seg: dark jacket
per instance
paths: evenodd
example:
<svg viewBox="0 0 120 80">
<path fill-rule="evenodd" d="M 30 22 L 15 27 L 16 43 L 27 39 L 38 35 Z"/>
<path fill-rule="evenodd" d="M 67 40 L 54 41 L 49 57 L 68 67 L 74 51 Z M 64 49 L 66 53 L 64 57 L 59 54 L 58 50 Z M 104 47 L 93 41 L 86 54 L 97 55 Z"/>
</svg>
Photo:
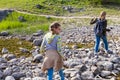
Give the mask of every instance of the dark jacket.
<svg viewBox="0 0 120 80">
<path fill-rule="evenodd" d="M 101 34 L 106 35 L 106 32 L 111 30 L 109 29 L 107 29 L 107 20 L 105 19 L 106 20 L 102 20 L 103 33 Z M 97 27 L 97 22 L 101 19 L 97 18 L 95 18 L 91 20 L 90 23 L 91 24 L 95 24 L 96 23 L 95 27 Z"/>
</svg>

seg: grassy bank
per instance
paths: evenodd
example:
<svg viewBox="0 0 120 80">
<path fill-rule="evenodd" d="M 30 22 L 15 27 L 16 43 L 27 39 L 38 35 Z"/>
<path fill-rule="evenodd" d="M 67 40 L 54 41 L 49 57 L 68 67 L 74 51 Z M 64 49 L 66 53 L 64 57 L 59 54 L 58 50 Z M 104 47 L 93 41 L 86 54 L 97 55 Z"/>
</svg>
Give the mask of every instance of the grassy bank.
<svg viewBox="0 0 120 80">
<path fill-rule="evenodd" d="M 54 18 L 49 18 L 49 19 L 45 17 L 37 16 L 33 15 L 29 15 L 16 12 L 12 12 L 14 13 L 8 15 L 5 19 L 0 22 L 0 31 L 2 31 L 6 30 L 12 33 L 23 34 L 23 33 L 26 34 L 30 34 L 38 30 L 40 30 L 47 31 L 49 26 L 51 23 L 52 22 L 56 21 L 60 21 L 60 19 Z M 17 18 L 22 17 L 24 18 L 24 21 L 19 21 L 19 19 Z"/>
</svg>

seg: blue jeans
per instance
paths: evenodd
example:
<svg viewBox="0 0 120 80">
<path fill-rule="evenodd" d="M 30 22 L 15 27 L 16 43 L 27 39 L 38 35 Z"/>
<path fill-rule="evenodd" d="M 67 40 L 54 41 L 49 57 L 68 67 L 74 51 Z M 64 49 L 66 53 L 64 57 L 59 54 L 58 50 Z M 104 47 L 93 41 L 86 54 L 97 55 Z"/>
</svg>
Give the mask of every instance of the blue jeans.
<svg viewBox="0 0 120 80">
<path fill-rule="evenodd" d="M 54 73 L 53 68 L 49 68 L 51 69 L 48 69 L 48 79 L 46 80 L 53 80 L 53 71 Z M 64 74 L 62 68 L 61 70 L 60 68 L 59 73 L 61 80 L 64 80 Z"/>
<path fill-rule="evenodd" d="M 105 36 L 99 37 L 101 36 L 96 36 L 96 40 L 95 47 L 95 53 L 97 53 L 99 49 L 100 39 L 102 39 L 104 44 L 104 48 L 105 48 L 107 52 L 108 50 L 108 46 L 107 37 Z"/>
</svg>

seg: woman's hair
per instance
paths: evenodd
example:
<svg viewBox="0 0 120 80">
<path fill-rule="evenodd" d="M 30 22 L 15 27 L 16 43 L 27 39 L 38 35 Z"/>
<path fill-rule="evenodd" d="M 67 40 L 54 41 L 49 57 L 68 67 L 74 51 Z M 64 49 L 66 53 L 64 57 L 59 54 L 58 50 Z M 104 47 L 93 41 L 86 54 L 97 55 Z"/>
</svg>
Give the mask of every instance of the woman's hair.
<svg viewBox="0 0 120 80">
<path fill-rule="evenodd" d="M 53 32 L 54 27 L 56 29 L 61 26 L 58 22 L 53 22 L 50 26 L 49 28 L 51 32 L 52 30 Z"/>
<path fill-rule="evenodd" d="M 101 17 L 106 15 L 106 12 L 104 11 L 103 10 L 100 14 L 100 19 Z"/>
</svg>

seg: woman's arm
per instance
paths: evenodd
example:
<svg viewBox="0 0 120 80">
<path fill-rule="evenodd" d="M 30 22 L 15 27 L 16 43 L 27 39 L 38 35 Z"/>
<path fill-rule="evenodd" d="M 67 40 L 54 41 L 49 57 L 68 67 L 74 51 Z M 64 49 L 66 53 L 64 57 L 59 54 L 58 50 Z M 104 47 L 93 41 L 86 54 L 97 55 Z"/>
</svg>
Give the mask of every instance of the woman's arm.
<svg viewBox="0 0 120 80">
<path fill-rule="evenodd" d="M 97 18 L 93 18 L 90 22 L 90 24 L 93 24 L 97 22 Z"/>
<path fill-rule="evenodd" d="M 111 30 L 107 28 L 107 19 L 105 22 L 105 27 L 106 29 L 105 30 L 109 32 Z"/>
<path fill-rule="evenodd" d="M 56 36 L 58 37 L 57 40 L 57 50 L 61 57 L 64 58 L 64 56 L 61 50 L 62 45 L 61 47 L 62 43 L 61 42 L 61 37 L 60 36 Z"/>
</svg>

